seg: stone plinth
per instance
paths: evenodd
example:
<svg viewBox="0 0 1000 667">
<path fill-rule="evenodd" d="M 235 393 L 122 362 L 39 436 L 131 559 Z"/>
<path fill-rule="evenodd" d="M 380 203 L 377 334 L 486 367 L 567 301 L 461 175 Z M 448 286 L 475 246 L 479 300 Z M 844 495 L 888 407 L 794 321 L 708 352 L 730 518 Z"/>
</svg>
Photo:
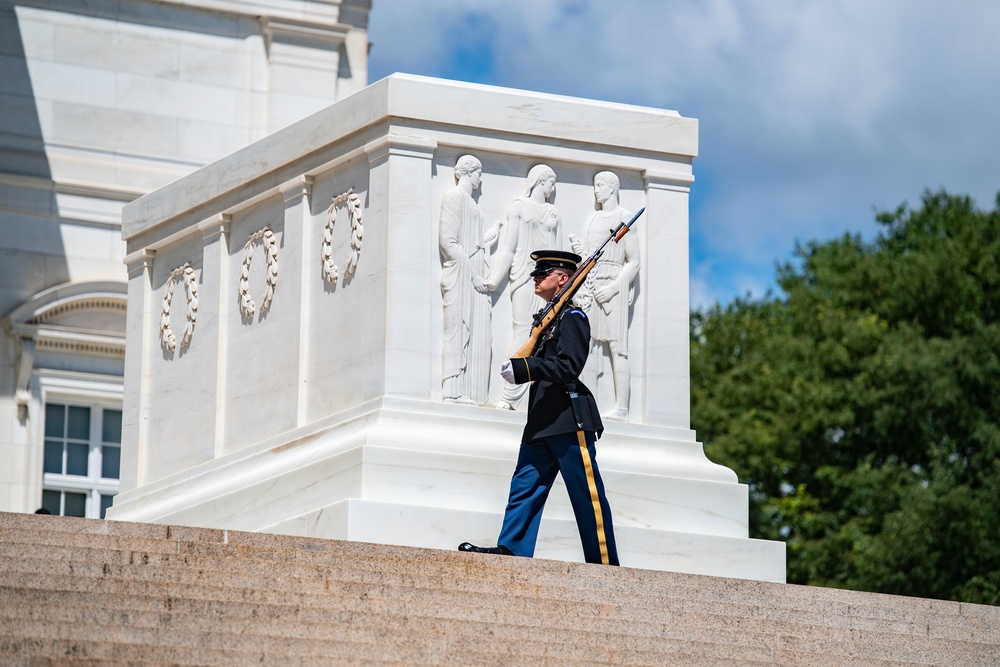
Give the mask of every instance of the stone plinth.
<svg viewBox="0 0 1000 667">
<path fill-rule="evenodd" d="M 732 471 L 708 461 L 690 428 L 688 352 L 688 195 L 697 143 L 697 122 L 673 112 L 396 75 L 126 206 L 122 230 L 128 244 L 129 290 L 122 490 L 108 516 L 114 518 L 445 548 L 467 539 L 491 543 L 498 529 L 525 415 L 493 407 L 504 395 L 498 367 L 521 342 L 512 331 L 511 278 L 505 277 L 488 298 L 489 319 L 480 342 L 490 338 L 487 399 L 477 406 L 443 401 L 442 200 L 456 189 L 456 161 L 471 154 L 482 164 L 481 185 L 471 198 L 485 228 L 504 220 L 496 245 L 468 246 L 463 253 L 494 266 L 511 231 L 508 209 L 526 190 L 526 176 L 538 163 L 550 166 L 558 182 L 547 202 L 559 211 L 558 247 L 568 248 L 571 236 L 583 238 L 595 212 L 594 175 L 610 169 L 620 178 L 620 205 L 629 210 L 647 209 L 635 228 L 640 268 L 631 285 L 627 344 L 631 371 L 628 421 L 610 421 L 597 449 L 614 515 L 622 565 L 784 581 L 784 545 L 747 539 L 747 490 Z M 570 560 L 583 559 L 565 491 L 556 489 L 545 512 L 537 556 Z M 585 375 L 603 408 L 613 406 L 616 392 L 606 356 L 597 347 Z"/>
</svg>

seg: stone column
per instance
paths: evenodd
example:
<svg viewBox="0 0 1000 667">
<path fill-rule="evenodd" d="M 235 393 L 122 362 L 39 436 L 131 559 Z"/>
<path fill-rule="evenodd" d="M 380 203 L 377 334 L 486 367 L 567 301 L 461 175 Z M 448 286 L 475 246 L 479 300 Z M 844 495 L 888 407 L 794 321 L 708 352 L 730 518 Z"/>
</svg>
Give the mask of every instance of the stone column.
<svg viewBox="0 0 1000 667">
<path fill-rule="evenodd" d="M 297 348 L 298 362 L 294 374 L 296 390 L 296 426 L 307 424 L 308 387 L 306 381 L 308 374 L 306 366 L 309 362 L 307 333 L 310 329 L 310 288 L 319 279 L 318 268 L 318 257 L 306 256 L 307 248 L 319 247 L 319 243 L 313 243 L 315 232 L 311 214 L 312 176 L 304 175 L 280 186 L 285 205 L 283 243 L 283 259 L 288 269 L 287 274 L 289 292 L 299 298 L 299 315 L 286 343 Z"/>
<path fill-rule="evenodd" d="M 431 304 L 428 296 L 439 290 L 433 269 L 438 260 L 430 184 L 436 140 L 389 135 L 365 146 L 370 165 L 370 195 L 369 216 L 385 228 L 385 302 L 373 306 L 384 307 L 392 303 L 392 309 L 386 312 L 385 395 L 419 398 L 429 398 L 432 386 L 431 344 L 440 345 L 440 337 L 431 331 Z"/>
<path fill-rule="evenodd" d="M 125 377 L 136 380 L 125 389 L 128 394 L 124 403 L 122 430 L 122 442 L 135 445 L 122 448 L 120 491 L 129 491 L 147 482 L 146 451 L 149 444 L 148 434 L 149 400 L 144 390 L 149 367 L 149 357 L 153 343 L 152 325 L 159 321 L 159 311 L 154 313 L 152 294 L 152 270 L 155 251 L 143 249 L 127 256 L 124 260 L 128 271 L 128 293 L 127 306 L 130 316 L 127 322 L 125 340 Z"/>
<path fill-rule="evenodd" d="M 646 185 L 648 257 L 644 261 L 647 279 L 645 374 L 647 385 L 657 387 L 657 392 L 643 392 L 647 396 L 656 396 L 656 400 L 645 402 L 644 423 L 688 429 L 690 425 L 689 273 L 688 254 L 689 216 L 688 212 L 691 175 L 648 170 L 643 174 Z"/>
<path fill-rule="evenodd" d="M 199 463 L 222 456 L 225 431 L 227 343 L 227 321 L 232 309 L 232 294 L 227 278 L 229 274 L 229 237 L 232 218 L 230 214 L 222 213 L 199 224 L 203 241 L 203 253 L 202 276 L 203 293 L 200 312 L 199 335 L 206 345 L 215 345 L 215 366 L 203 368 L 205 375 L 203 386 L 210 387 L 213 409 L 205 412 L 205 421 L 200 426 L 196 448 L 196 458 Z"/>
</svg>

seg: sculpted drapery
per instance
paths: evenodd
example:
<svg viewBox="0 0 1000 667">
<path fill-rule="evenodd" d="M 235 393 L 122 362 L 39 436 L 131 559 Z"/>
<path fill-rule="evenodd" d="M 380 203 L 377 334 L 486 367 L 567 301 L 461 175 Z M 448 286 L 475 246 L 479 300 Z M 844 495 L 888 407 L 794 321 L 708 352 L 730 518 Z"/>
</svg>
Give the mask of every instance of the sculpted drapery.
<svg viewBox="0 0 1000 667">
<path fill-rule="evenodd" d="M 506 273 L 508 277 L 513 325 L 512 351 L 520 347 L 529 336 L 533 315 L 543 304 L 535 293 L 530 274 L 533 264 L 529 254 L 540 249 L 561 247 L 561 217 L 557 208 L 549 202 L 556 189 L 556 174 L 549 166 L 540 163 L 528 171 L 525 193 L 511 202 L 507 210 L 504 238 L 496 255 L 486 285 L 488 291 L 495 291 Z M 527 385 L 505 384 L 502 398 L 496 406 L 502 409 L 514 409 L 525 395 Z"/>
<path fill-rule="evenodd" d="M 439 246 L 442 263 L 441 289 L 443 302 L 442 393 L 444 401 L 474 404 L 487 403 L 492 340 L 491 329 L 491 301 L 482 284 L 489 269 L 487 253 L 483 248 L 483 216 L 471 194 L 479 185 L 482 170 L 481 163 L 473 156 L 462 156 L 456 165 L 458 184 L 443 195 L 439 225 Z"/>
</svg>

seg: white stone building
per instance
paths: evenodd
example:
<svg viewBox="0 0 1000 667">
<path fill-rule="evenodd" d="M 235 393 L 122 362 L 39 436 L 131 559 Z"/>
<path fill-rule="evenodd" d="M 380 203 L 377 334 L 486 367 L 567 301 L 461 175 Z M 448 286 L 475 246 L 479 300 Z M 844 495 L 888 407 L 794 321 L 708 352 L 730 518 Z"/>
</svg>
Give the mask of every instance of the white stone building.
<svg viewBox="0 0 1000 667">
<path fill-rule="evenodd" d="M 367 85 L 367 23 L 371 0 L 0 0 L 0 399 L 0 511 L 32 512 L 43 506 L 58 514 L 102 517 L 119 485 L 126 290 L 125 244 L 121 237 L 121 206 L 335 102 Z"/>
</svg>

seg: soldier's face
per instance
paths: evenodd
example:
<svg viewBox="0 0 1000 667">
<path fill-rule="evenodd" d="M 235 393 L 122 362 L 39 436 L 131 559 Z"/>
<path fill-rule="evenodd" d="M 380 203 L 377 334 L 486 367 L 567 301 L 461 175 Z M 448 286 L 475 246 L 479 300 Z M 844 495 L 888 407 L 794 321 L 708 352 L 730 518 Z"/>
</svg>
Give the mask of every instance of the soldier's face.
<svg viewBox="0 0 1000 667">
<path fill-rule="evenodd" d="M 551 300 L 563 285 L 565 285 L 569 278 L 569 274 L 557 269 L 552 269 L 544 276 L 534 276 L 535 288 L 535 293 L 546 301 Z"/>
</svg>

